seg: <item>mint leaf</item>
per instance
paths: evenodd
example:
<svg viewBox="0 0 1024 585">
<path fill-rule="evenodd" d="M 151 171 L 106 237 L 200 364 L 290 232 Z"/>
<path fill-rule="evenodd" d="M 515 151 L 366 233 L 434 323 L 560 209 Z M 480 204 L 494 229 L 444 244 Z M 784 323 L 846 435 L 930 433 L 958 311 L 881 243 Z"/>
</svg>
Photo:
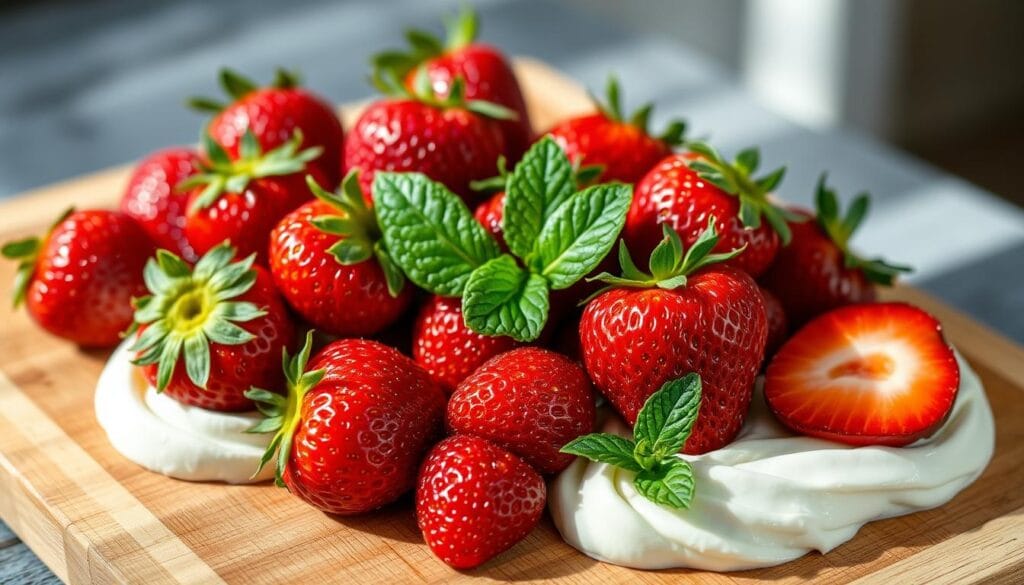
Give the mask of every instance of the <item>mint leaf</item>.
<svg viewBox="0 0 1024 585">
<path fill-rule="evenodd" d="M 547 221 L 538 236 L 537 247 L 537 257 L 530 262 L 532 268 L 541 273 L 555 290 L 567 288 L 592 271 L 609 252 L 624 224 L 626 215 L 632 199 L 632 190 L 628 185 L 616 184 L 604 184 L 591 187 L 575 194 L 559 207 Z"/>
<path fill-rule="evenodd" d="M 701 378 L 695 373 L 691 373 L 682 378 L 669 381 L 648 398 L 638 415 L 634 429 L 635 438 L 638 444 L 647 443 L 650 454 L 659 459 L 675 454 L 682 448 L 690 434 L 699 410 L 701 399 Z"/>
<path fill-rule="evenodd" d="M 692 468 L 689 462 L 675 456 L 671 456 L 663 460 L 651 470 L 645 470 L 638 473 L 634 480 L 634 485 L 639 492 L 650 500 L 660 505 L 676 509 L 688 509 L 693 499 L 695 485 Z"/>
<path fill-rule="evenodd" d="M 636 472 L 642 471 L 642 467 L 636 461 L 633 454 L 634 448 L 633 442 L 613 434 L 599 433 L 594 433 L 579 437 L 564 446 L 560 451 L 566 453 L 584 457 L 594 461 L 607 463 L 626 470 Z"/>
<path fill-rule="evenodd" d="M 415 284 L 433 293 L 444 296 L 461 296 L 473 270 L 501 254 L 497 244 L 476 220 L 460 198 L 450 192 L 445 186 L 417 173 L 380 172 L 376 175 L 373 188 L 375 210 L 387 249 L 394 261 Z"/>
<path fill-rule="evenodd" d="M 538 337 L 546 322 L 549 306 L 547 282 L 541 276 L 523 271 L 512 256 L 504 254 L 473 270 L 465 287 L 462 306 L 465 323 L 472 330 L 487 335 L 505 335 L 520 341 L 532 341 Z"/>
<path fill-rule="evenodd" d="M 531 147 L 524 155 L 507 180 L 503 228 L 505 241 L 513 254 L 524 259 L 534 251 L 538 236 L 547 219 L 576 192 L 575 174 L 570 162 L 562 149 L 550 136 L 546 136 Z"/>
</svg>

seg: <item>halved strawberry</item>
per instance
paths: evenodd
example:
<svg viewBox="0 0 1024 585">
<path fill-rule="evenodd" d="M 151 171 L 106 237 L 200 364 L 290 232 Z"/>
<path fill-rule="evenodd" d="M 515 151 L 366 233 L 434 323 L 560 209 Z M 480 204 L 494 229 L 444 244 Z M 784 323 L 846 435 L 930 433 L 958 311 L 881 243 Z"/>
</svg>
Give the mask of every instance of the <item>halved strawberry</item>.
<svg viewBox="0 0 1024 585">
<path fill-rule="evenodd" d="M 951 411 L 959 387 L 959 368 L 952 349 L 944 340 L 940 323 L 925 311 L 906 303 L 874 303 L 847 306 L 822 315 L 803 328 L 781 348 L 768 367 L 765 385 L 765 396 L 769 406 L 784 425 L 799 433 L 853 445 L 903 446 L 929 436 L 941 426 Z"/>
</svg>

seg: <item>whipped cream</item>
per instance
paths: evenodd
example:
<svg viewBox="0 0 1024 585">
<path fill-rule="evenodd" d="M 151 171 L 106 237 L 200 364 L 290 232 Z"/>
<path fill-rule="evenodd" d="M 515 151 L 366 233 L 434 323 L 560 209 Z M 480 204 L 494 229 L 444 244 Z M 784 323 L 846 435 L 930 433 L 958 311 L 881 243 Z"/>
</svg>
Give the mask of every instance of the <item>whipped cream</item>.
<svg viewBox="0 0 1024 585">
<path fill-rule="evenodd" d="M 255 477 L 251 477 L 273 435 L 244 433 L 262 418 L 257 412 L 239 413 L 222 413 L 183 404 L 149 386 L 131 362 L 130 340 L 126 340 L 111 355 L 98 380 L 94 401 L 96 416 L 114 448 L 128 459 L 152 471 L 176 478 L 192 481 L 217 481 L 238 484 L 267 480 L 273 476 L 273 465 L 268 465 Z"/>
<path fill-rule="evenodd" d="M 565 541 L 594 559 L 644 569 L 683 567 L 715 571 L 734 571 L 777 565 L 800 557 L 812 550 L 826 552 L 851 539 L 866 522 L 936 507 L 946 503 L 981 474 L 994 452 L 994 422 L 979 378 L 958 354 L 961 377 L 959 392 L 948 421 L 932 436 L 904 448 L 856 447 L 792 434 L 779 424 L 767 408 L 759 387 L 756 391 L 750 415 L 738 439 L 724 448 L 701 456 L 685 456 L 693 465 L 697 486 L 690 510 L 674 510 L 653 504 L 634 489 L 632 472 L 579 458 L 554 481 L 549 498 L 551 514 Z M 629 437 L 631 432 L 618 417 L 609 416 L 602 431 Z"/>
</svg>

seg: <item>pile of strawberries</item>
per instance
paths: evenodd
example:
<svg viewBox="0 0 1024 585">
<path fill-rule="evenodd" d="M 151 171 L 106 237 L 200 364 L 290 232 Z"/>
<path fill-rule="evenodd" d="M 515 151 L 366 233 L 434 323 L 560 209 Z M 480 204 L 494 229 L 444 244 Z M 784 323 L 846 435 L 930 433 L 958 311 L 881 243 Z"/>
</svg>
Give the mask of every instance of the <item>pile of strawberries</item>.
<svg viewBox="0 0 1024 585">
<path fill-rule="evenodd" d="M 224 70 L 225 102 L 197 99 L 193 105 L 212 113 L 198 148 L 173 148 L 152 154 L 135 169 L 117 210 L 80 210 L 63 215 L 45 237 L 8 243 L 2 254 L 19 262 L 14 297 L 45 330 L 84 346 L 113 347 L 127 334 L 136 363 L 152 386 L 183 403 L 218 411 L 260 410 L 266 417 L 252 432 L 275 433 L 262 464 L 274 463 L 279 483 L 316 508 L 332 514 L 370 513 L 414 489 L 418 522 L 428 546 L 457 569 L 477 566 L 526 537 L 545 508 L 545 482 L 580 455 L 635 471 L 641 492 L 667 507 L 686 507 L 695 489 L 688 465 L 676 453 L 699 454 L 724 447 L 737 438 L 754 395 L 755 379 L 767 364 L 765 398 L 780 420 L 794 431 L 851 444 L 906 445 L 935 431 L 949 414 L 959 382 L 956 360 L 935 319 L 908 304 L 875 303 L 875 288 L 907 269 L 856 255 L 847 244 L 868 210 L 867 196 L 858 196 L 845 214 L 822 176 L 815 211 L 790 208 L 776 198 L 785 169 L 758 175 L 759 151 L 746 149 L 730 161 L 708 144 L 684 140 L 682 122 L 655 136 L 648 129 L 649 105 L 623 116 L 615 81 L 596 111 L 535 135 L 514 69 L 499 51 L 476 41 L 476 17 L 469 11 L 450 23 L 446 42 L 418 30 L 408 33 L 411 49 L 381 53 L 374 61 L 373 81 L 386 95 L 368 106 L 353 127 L 344 131 L 331 105 L 298 85 L 295 75 L 282 70 L 267 88 Z M 595 425 L 595 389 L 636 431 L 635 441 L 592 433 Z"/>
</svg>

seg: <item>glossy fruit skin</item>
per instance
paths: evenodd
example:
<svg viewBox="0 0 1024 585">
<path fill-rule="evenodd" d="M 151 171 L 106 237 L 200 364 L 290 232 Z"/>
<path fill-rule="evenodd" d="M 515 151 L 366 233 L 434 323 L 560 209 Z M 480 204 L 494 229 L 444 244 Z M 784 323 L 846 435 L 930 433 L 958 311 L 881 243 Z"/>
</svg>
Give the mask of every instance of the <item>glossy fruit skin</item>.
<svg viewBox="0 0 1024 585">
<path fill-rule="evenodd" d="M 493 176 L 497 159 L 505 150 L 504 137 L 498 122 L 459 108 L 440 109 L 414 100 L 389 100 L 377 101 L 368 106 L 345 140 L 345 160 L 348 171 L 359 169 L 360 186 L 368 198 L 372 192 L 372 184 L 377 171 L 419 172 L 443 184 L 468 202 L 476 201 L 479 197 L 470 187 L 470 182 Z"/>
<path fill-rule="evenodd" d="M 517 119 L 498 122 L 505 139 L 505 154 L 512 163 L 518 161 L 532 141 L 533 133 L 527 107 L 517 79 L 507 59 L 494 47 L 481 43 L 473 43 L 427 61 L 424 65 L 431 80 L 435 95 L 448 96 L 454 77 L 461 77 L 465 84 L 465 99 L 470 100 L 481 100 L 488 101 L 507 107 L 517 114 Z M 412 70 L 406 80 L 407 87 L 412 87 L 416 71 Z"/>
<path fill-rule="evenodd" d="M 157 151 L 140 162 L 129 179 L 120 203 L 120 211 L 135 219 L 157 247 L 171 251 L 188 261 L 193 262 L 198 259 L 184 235 L 188 194 L 176 189 L 177 185 L 198 171 L 200 159 L 198 153 L 191 148 L 176 147 Z"/>
<path fill-rule="evenodd" d="M 851 304 L 871 302 L 876 300 L 875 286 L 859 268 L 846 268 L 843 253 L 807 213 L 808 221 L 790 223 L 792 239 L 789 245 L 780 249 L 770 268 L 760 278 L 761 284 L 778 298 L 794 327 L 799 327 L 815 317 L 835 308 Z"/>
<path fill-rule="evenodd" d="M 766 361 L 771 358 L 777 350 L 785 341 L 788 337 L 789 333 L 789 325 L 786 313 L 779 299 L 771 292 L 763 287 L 759 286 L 759 290 L 763 299 L 766 311 L 768 332 L 765 350 L 765 357 Z"/>
<path fill-rule="evenodd" d="M 461 381 L 490 358 L 520 346 L 519 342 L 510 337 L 481 335 L 469 329 L 464 323 L 460 298 L 433 296 L 421 308 L 414 325 L 412 356 L 444 390 L 449 396 Z"/>
<path fill-rule="evenodd" d="M 905 303 L 869 303 L 844 306 L 815 318 L 794 335 L 778 352 L 769 365 L 765 380 L 765 397 L 770 409 L 783 424 L 798 433 L 856 446 L 879 445 L 902 447 L 931 435 L 944 424 L 952 410 L 959 388 L 960 374 L 954 351 L 945 341 L 939 321 L 921 309 Z M 832 352 L 839 348 L 859 358 L 864 356 L 862 347 L 882 343 L 891 337 L 900 345 L 888 356 L 896 362 L 894 368 L 907 368 L 906 363 L 899 365 L 900 356 L 914 354 L 910 361 L 918 370 L 895 375 L 907 379 L 896 392 L 870 392 L 861 380 L 841 397 L 832 384 L 841 384 L 828 368 L 818 366 L 834 363 Z M 827 380 L 817 374 L 822 371 L 827 372 Z M 864 340 L 858 349 L 853 344 Z M 884 353 L 884 346 L 877 350 Z"/>
<path fill-rule="evenodd" d="M 475 219 L 492 235 L 503 251 L 507 251 L 508 249 L 503 236 L 503 218 L 505 203 L 505 192 L 498 192 L 486 199 L 475 208 L 474 213 Z"/>
<path fill-rule="evenodd" d="M 623 236 L 634 258 L 646 258 L 663 236 L 659 224 L 666 222 L 677 231 L 686 247 L 692 246 L 712 215 L 716 218 L 715 226 L 720 239 L 714 251 L 723 253 L 747 245 L 746 251 L 725 263 L 747 272 L 756 278 L 766 270 L 775 257 L 780 245 L 779 237 L 766 220 L 757 229 L 746 229 L 738 217 L 740 200 L 701 178 L 686 165 L 693 155 L 687 154 L 674 154 L 665 158 L 636 184 L 634 196 L 623 231 Z"/>
<path fill-rule="evenodd" d="M 601 165 L 604 169 L 600 177 L 601 182 L 618 181 L 631 184 L 637 183 L 641 178 L 672 151 L 670 145 L 647 134 L 639 127 L 610 119 L 604 113 L 595 113 L 566 120 L 556 125 L 548 132 L 563 149 L 571 161 L 578 165 Z"/>
<path fill-rule="evenodd" d="M 673 290 L 616 288 L 602 294 L 587 305 L 580 323 L 580 335 L 585 367 L 595 386 L 632 426 L 645 400 L 666 382 L 692 372 L 700 374 L 703 384 L 702 404 L 692 432 L 682 451 L 688 454 L 699 454 L 723 447 L 735 438 L 747 414 L 756 375 L 762 362 L 767 334 L 767 322 L 763 300 L 753 280 L 743 272 L 718 265 L 689 276 L 687 285 Z"/>
<path fill-rule="evenodd" d="M 147 295 L 147 290 L 142 275 L 146 261 L 155 251 L 152 242 L 136 221 L 124 213 L 102 210 L 75 211 L 56 226 L 42 244 L 25 297 L 27 311 L 37 324 L 49 332 L 84 347 L 112 347 L 121 342 L 121 334 L 132 324 L 134 311 L 131 298 Z"/>
<path fill-rule="evenodd" d="M 241 345 L 224 345 L 210 342 L 210 376 L 205 390 L 193 384 L 186 373 L 184 358 L 180 357 L 164 393 L 181 403 L 216 411 L 229 412 L 251 410 L 254 403 L 243 395 L 252 387 L 271 389 L 281 388 L 283 383 L 281 364 L 282 350 L 292 342 L 293 324 L 268 272 L 259 266 L 253 266 L 257 276 L 252 288 L 231 300 L 252 302 L 267 312 L 265 316 L 236 324 L 257 337 Z M 155 387 L 157 380 L 157 364 L 140 367 L 149 384 Z"/>
<path fill-rule="evenodd" d="M 418 467 L 425 453 L 442 432 L 445 396 L 424 370 L 396 350 L 374 341 L 361 339 L 343 339 L 329 344 L 312 359 L 307 371 L 325 369 L 324 378 L 303 398 L 301 415 L 283 479 L 291 492 L 324 512 L 345 515 L 365 513 L 386 505 L 414 487 Z"/>
<path fill-rule="evenodd" d="M 241 193 L 225 192 L 207 207 L 190 211 L 186 217 L 185 234 L 194 251 L 201 256 L 227 239 L 237 250 L 237 257 L 242 258 L 256 252 L 258 262 L 266 264 L 270 232 L 285 215 L 313 197 L 301 173 L 289 175 L 251 180 Z M 204 187 L 200 186 L 189 191 L 189 206 L 202 192 Z"/>
<path fill-rule="evenodd" d="M 448 402 L 446 422 L 450 433 L 479 436 L 517 455 L 542 474 L 554 474 L 563 470 L 574 460 L 574 456 L 558 452 L 565 444 L 582 435 L 593 431 L 595 415 L 591 383 L 580 366 L 566 357 L 552 351 L 534 347 L 522 347 L 499 355 L 489 360 L 460 383 Z"/>
<path fill-rule="evenodd" d="M 283 144 L 293 137 L 296 130 L 301 130 L 304 135 L 300 150 L 316 146 L 323 148 L 323 153 L 316 159 L 310 162 L 308 171 L 314 175 L 320 185 L 331 191 L 340 182 L 342 168 L 341 159 L 343 132 L 341 123 L 329 103 L 302 88 L 281 88 L 269 87 L 252 91 L 228 106 L 211 120 L 207 129 L 213 139 L 225 149 L 233 160 L 238 158 L 241 140 L 247 129 L 251 129 L 259 141 L 263 152 L 267 152 Z"/>
<path fill-rule="evenodd" d="M 378 262 L 372 258 L 356 264 L 342 265 L 327 251 L 340 237 L 326 233 L 312 225 L 311 220 L 316 217 L 338 214 L 338 210 L 323 201 L 313 200 L 304 204 L 283 218 L 271 233 L 269 252 L 269 265 L 275 283 L 289 305 L 304 319 L 321 331 L 342 337 L 373 336 L 394 322 L 407 307 L 411 299 L 412 287 L 405 286 L 397 298 L 389 294 L 384 274 Z"/>
<path fill-rule="evenodd" d="M 419 474 L 416 496 L 417 522 L 426 542 L 433 553 L 450 566 L 459 569 L 469 569 L 481 565 L 526 537 L 537 524 L 544 510 L 546 499 L 546 486 L 540 475 L 521 459 L 479 437 L 456 435 L 443 440 L 430 451 Z"/>
</svg>

